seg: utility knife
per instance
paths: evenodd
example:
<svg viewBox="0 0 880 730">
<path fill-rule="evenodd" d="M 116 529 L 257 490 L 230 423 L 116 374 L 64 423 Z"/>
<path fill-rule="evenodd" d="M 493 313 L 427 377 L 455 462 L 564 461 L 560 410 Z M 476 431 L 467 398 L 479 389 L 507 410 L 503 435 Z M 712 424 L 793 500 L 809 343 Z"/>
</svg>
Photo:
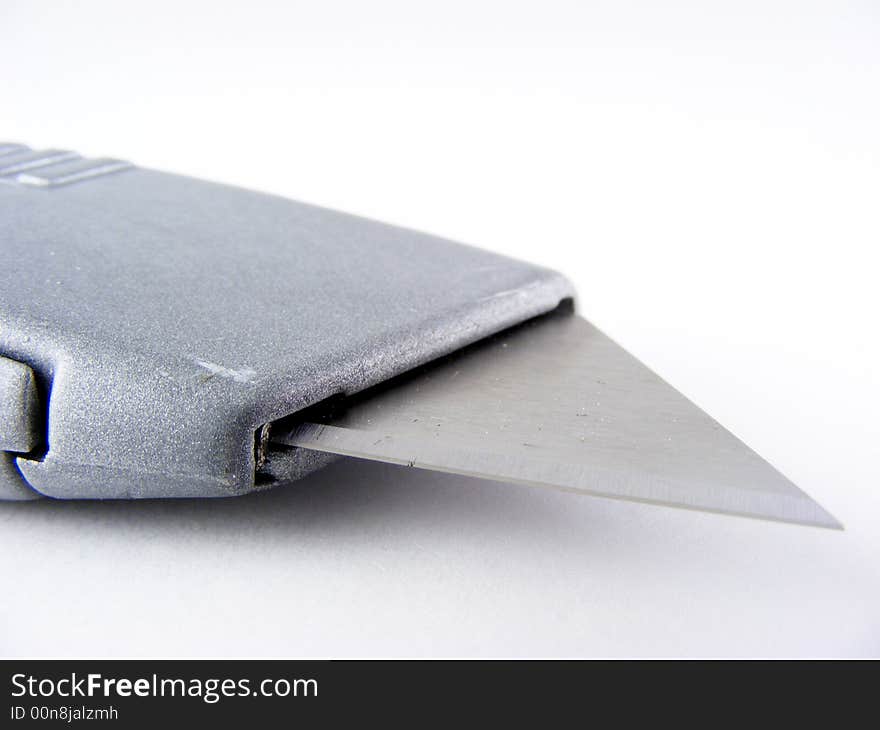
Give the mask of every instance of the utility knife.
<svg viewBox="0 0 880 730">
<path fill-rule="evenodd" d="M 766 461 L 577 313 L 575 293 L 567 278 L 554 271 L 441 238 L 283 198 L 135 166 L 122 160 L 86 158 L 69 151 L 1 144 L 0 166 L 0 498 L 111 499 L 232 497 L 291 483 L 343 456 L 584 494 L 825 527 L 841 527 L 836 519 Z"/>
</svg>

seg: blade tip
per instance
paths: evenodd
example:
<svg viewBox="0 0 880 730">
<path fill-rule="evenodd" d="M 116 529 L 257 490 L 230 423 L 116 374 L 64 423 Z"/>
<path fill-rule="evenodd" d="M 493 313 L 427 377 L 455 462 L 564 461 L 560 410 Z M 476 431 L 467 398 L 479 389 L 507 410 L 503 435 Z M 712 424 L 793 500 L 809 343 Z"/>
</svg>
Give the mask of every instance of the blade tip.
<svg viewBox="0 0 880 730">
<path fill-rule="evenodd" d="M 823 508 L 821 508 L 821 514 L 819 518 L 809 524 L 822 528 L 839 531 L 845 531 L 845 527 L 841 521 L 840 521 L 829 512 Z"/>
</svg>

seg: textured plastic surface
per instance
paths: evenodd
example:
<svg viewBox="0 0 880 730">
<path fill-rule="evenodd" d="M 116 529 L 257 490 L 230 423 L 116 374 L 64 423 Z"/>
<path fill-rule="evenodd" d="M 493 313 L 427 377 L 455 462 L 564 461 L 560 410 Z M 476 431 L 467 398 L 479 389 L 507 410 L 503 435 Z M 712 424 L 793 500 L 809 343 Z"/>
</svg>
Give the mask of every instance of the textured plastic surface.
<svg viewBox="0 0 880 730">
<path fill-rule="evenodd" d="M 31 369 L 22 363 L 0 356 L 0 499 L 20 500 L 37 498 L 37 494 L 26 485 L 15 465 L 15 453 L 28 453 L 37 447 L 41 439 L 40 406 L 35 377 Z"/>
<path fill-rule="evenodd" d="M 32 370 L 22 363 L 0 356 L 0 451 L 5 451 L 25 453 L 35 448 L 40 440 L 39 411 L 39 402 L 36 383 Z"/>
<path fill-rule="evenodd" d="M 0 500 L 9 501 L 25 501 L 38 499 L 42 496 L 30 488 L 23 479 L 16 466 L 14 453 L 0 452 Z"/>
<path fill-rule="evenodd" d="M 30 485 L 46 495 L 66 498 L 228 496 L 255 490 L 254 430 L 336 393 L 353 393 L 556 306 L 573 293 L 566 279 L 554 272 L 432 236 L 272 196 L 155 171 L 95 161 L 90 175 L 69 177 L 71 158 L 65 158 L 55 184 L 40 184 L 38 157 L 28 156 L 26 172 L 17 167 L 0 183 L 0 238 L 5 271 L 0 284 L 0 353 L 29 365 L 43 382 L 48 398 L 46 451 L 39 460 L 19 457 L 16 463 Z M 43 167 L 58 164 L 56 151 Z"/>
</svg>

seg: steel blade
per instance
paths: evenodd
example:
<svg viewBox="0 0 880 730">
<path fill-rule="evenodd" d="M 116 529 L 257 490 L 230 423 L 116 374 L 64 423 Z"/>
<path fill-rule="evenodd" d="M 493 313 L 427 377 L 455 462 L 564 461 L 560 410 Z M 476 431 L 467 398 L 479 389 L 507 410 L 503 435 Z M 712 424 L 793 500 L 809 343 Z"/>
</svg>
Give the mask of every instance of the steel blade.
<svg viewBox="0 0 880 730">
<path fill-rule="evenodd" d="M 311 413 L 308 420 L 274 432 L 272 441 L 292 446 L 458 474 L 629 500 L 840 529 L 838 521 L 761 457 L 587 321 L 571 314 L 555 313 L 500 334 L 445 359 L 344 401 L 344 411 L 322 416 Z"/>
</svg>

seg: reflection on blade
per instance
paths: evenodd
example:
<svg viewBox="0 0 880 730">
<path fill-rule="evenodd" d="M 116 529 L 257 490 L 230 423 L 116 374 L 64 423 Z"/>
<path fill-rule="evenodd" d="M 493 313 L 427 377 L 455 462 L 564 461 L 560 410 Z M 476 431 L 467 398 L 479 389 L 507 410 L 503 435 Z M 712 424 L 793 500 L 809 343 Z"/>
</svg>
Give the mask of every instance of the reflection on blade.
<svg viewBox="0 0 880 730">
<path fill-rule="evenodd" d="M 344 413 L 295 425 L 272 435 L 275 442 L 316 450 L 496 480 L 549 487 L 600 496 L 834 528 L 841 525 L 818 504 L 725 429 L 581 317 L 557 313 L 520 326 L 378 388 L 347 399 Z"/>
</svg>

